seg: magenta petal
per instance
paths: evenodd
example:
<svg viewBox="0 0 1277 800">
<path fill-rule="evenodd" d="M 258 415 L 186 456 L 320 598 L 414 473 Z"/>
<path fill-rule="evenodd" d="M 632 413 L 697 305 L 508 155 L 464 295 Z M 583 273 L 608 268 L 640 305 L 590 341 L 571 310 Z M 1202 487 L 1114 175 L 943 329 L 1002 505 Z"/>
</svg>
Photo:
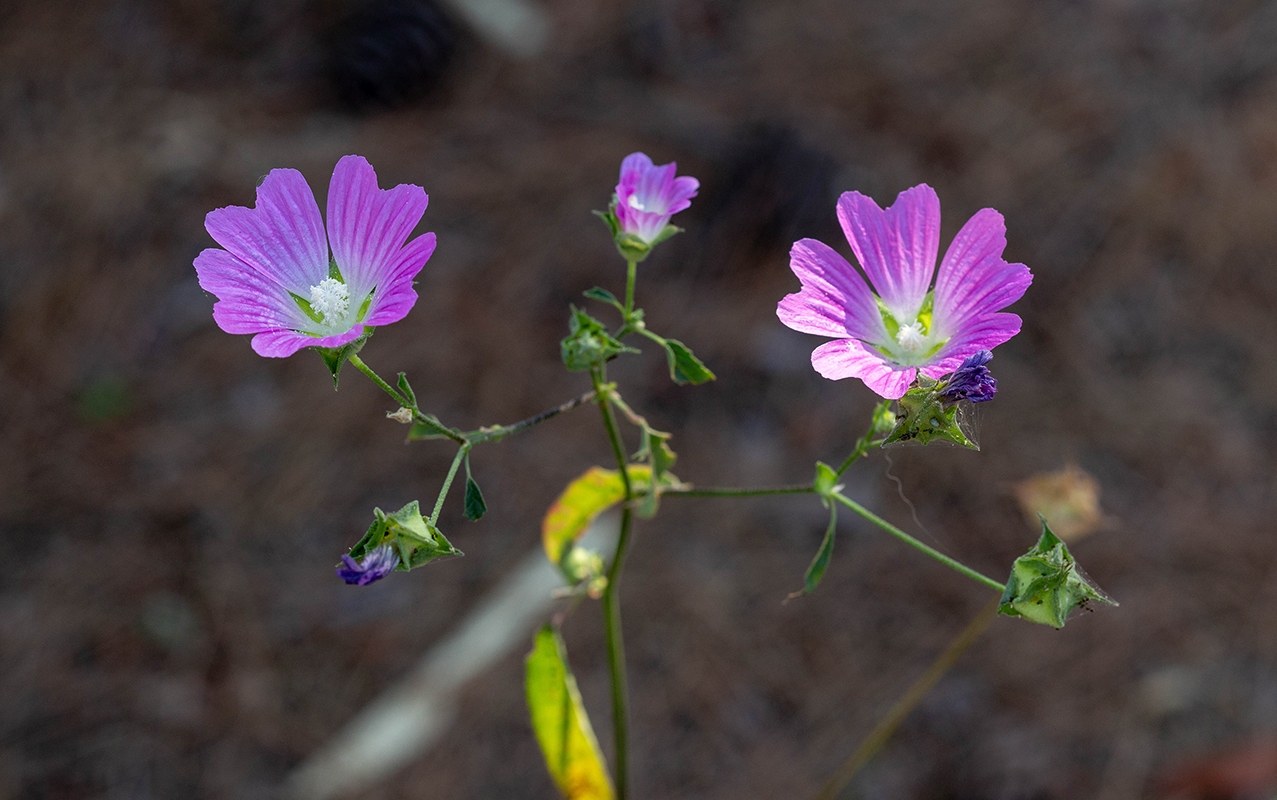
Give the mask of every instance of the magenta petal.
<svg viewBox="0 0 1277 800">
<path fill-rule="evenodd" d="M 389 277 L 389 272 L 400 250 L 426 210 L 428 199 L 423 189 L 414 185 L 402 184 L 388 190 L 379 189 L 375 172 L 364 157 L 350 155 L 342 158 L 335 167 L 329 189 L 328 202 L 329 239 L 334 258 L 353 297 L 362 296 Z"/>
<path fill-rule="evenodd" d="M 777 315 L 786 326 L 802 332 L 841 338 L 851 336 L 873 342 L 885 342 L 888 336 L 874 298 L 858 271 L 837 252 L 820 242 L 812 239 L 802 239 L 791 247 L 791 268 L 804 286 L 800 292 L 786 296 L 777 306 Z"/>
<path fill-rule="evenodd" d="M 679 176 L 674 179 L 670 192 L 669 214 L 673 214 L 686 209 L 691 206 L 691 199 L 697 195 L 700 183 L 696 178 L 689 176 Z"/>
<path fill-rule="evenodd" d="M 229 252 L 284 288 L 306 297 L 310 287 L 322 281 L 328 275 L 328 248 L 322 220 L 312 192 L 300 173 L 290 169 L 274 169 L 257 189 L 255 208 L 231 206 L 212 211 L 206 217 L 205 226 L 210 235 Z"/>
<path fill-rule="evenodd" d="M 845 192 L 837 202 L 837 215 L 852 249 L 877 293 L 895 317 L 903 321 L 914 320 L 926 297 L 935 268 L 939 245 L 940 207 L 938 197 L 933 189 L 924 183 L 898 194 L 895 204 L 884 211 L 872 199 L 857 192 Z"/>
<path fill-rule="evenodd" d="M 307 321 L 300 309 L 282 287 L 224 250 L 209 248 L 201 252 L 194 261 L 200 287 L 219 298 L 213 309 L 214 320 L 222 330 L 234 334 L 256 333 L 286 327 L 303 327 Z"/>
<path fill-rule="evenodd" d="M 964 359 L 981 350 L 991 350 L 1019 333 L 1023 322 L 1018 315 L 1006 312 L 987 314 L 966 324 L 961 332 L 950 339 L 923 370 L 924 374 L 937 378 L 947 374 L 958 368 Z"/>
<path fill-rule="evenodd" d="M 365 324 L 376 326 L 393 323 L 405 317 L 416 302 L 417 294 L 413 288 L 413 279 L 420 271 L 435 249 L 436 238 L 434 233 L 426 233 L 409 242 L 399 253 L 387 272 L 387 278 L 378 286 L 376 296 L 371 304 Z"/>
<path fill-rule="evenodd" d="M 277 330 L 260 333 L 252 339 L 252 346 L 255 352 L 264 357 L 288 357 L 304 347 L 338 347 L 356 339 L 363 333 L 364 325 L 356 324 L 351 330 L 338 335 L 323 337 L 308 336 L 291 330 Z"/>
<path fill-rule="evenodd" d="M 983 209 L 972 217 L 957 234 L 945 255 L 939 270 L 935 292 L 934 325 L 940 336 L 962 335 L 968 322 L 1006 307 L 1020 298 L 1033 280 L 1026 265 L 1008 263 L 1001 258 L 1006 245 L 1005 224 L 1002 215 L 993 209 Z"/>
<path fill-rule="evenodd" d="M 859 378 L 874 392 L 887 399 L 898 399 L 904 395 L 915 376 L 915 367 L 900 367 L 887 359 L 880 353 L 855 339 L 843 339 L 825 343 L 814 350 L 811 356 L 811 362 L 816 371 L 828 379 L 835 380 L 851 377 Z"/>
<path fill-rule="evenodd" d="M 627 156 L 623 161 L 621 167 L 618 188 L 633 190 L 638 184 L 642 176 L 655 167 L 649 156 L 641 152 L 636 152 Z"/>
</svg>

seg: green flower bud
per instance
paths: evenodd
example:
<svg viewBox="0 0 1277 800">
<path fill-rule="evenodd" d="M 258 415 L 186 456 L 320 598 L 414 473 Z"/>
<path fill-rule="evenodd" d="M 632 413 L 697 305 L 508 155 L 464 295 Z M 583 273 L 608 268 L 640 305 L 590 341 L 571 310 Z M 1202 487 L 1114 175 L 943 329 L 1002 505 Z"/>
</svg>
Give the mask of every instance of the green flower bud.
<svg viewBox="0 0 1277 800">
<path fill-rule="evenodd" d="M 915 383 L 904 396 L 898 400 L 895 415 L 895 425 L 883 446 L 907 443 L 928 444 L 934 440 L 945 441 L 979 451 L 978 445 L 972 440 L 973 432 L 965 425 L 968 401 L 955 402 L 944 396 L 941 390 L 944 384 L 919 374 Z M 875 415 L 875 426 L 879 419 Z"/>
<path fill-rule="evenodd" d="M 391 545 L 399 555 L 398 571 L 406 571 L 425 564 L 439 557 L 464 555 L 443 536 L 440 531 L 421 515 L 417 501 L 412 501 L 395 513 L 388 515 L 379 508 L 374 509 L 375 520 L 363 537 L 351 550 L 349 554 L 353 559 L 361 559 L 382 545 Z"/>
<path fill-rule="evenodd" d="M 1075 608 L 1085 608 L 1093 601 L 1115 606 L 1119 605 L 1097 586 L 1079 569 L 1066 544 L 1051 532 L 1043 517 L 1043 532 L 1035 547 L 1015 561 L 999 607 L 999 613 L 1061 628 Z"/>
</svg>

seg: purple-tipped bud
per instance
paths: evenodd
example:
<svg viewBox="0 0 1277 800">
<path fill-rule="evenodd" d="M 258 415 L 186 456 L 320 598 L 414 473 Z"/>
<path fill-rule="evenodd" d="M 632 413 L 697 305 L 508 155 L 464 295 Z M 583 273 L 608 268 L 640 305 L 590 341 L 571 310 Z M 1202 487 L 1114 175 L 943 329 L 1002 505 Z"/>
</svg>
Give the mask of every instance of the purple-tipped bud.
<svg viewBox="0 0 1277 800">
<path fill-rule="evenodd" d="M 947 402 L 954 402 L 964 399 L 974 402 L 981 402 L 993 399 L 996 392 L 997 381 L 991 375 L 986 365 L 992 357 L 990 350 L 981 350 L 966 358 L 960 367 L 949 376 L 946 387 L 939 394 L 940 399 Z"/>
<path fill-rule="evenodd" d="M 337 575 L 349 584 L 364 586 L 382 579 L 397 567 L 400 562 L 399 554 L 390 543 L 385 543 L 367 553 L 362 561 L 358 562 L 348 554 L 342 556 L 344 566 L 336 570 Z"/>
</svg>

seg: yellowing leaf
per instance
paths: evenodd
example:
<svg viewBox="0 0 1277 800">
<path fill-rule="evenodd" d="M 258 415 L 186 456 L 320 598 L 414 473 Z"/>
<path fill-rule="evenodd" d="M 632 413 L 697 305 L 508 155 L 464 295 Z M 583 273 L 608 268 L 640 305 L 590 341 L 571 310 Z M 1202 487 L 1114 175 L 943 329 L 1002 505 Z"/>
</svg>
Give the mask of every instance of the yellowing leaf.
<svg viewBox="0 0 1277 800">
<path fill-rule="evenodd" d="M 550 561 L 558 566 L 569 548 L 586 530 L 598 514 L 624 499 L 624 488 L 619 470 L 609 470 L 594 466 L 571 482 L 547 512 L 542 525 L 543 546 Z M 628 472 L 635 489 L 640 490 L 650 484 L 651 468 L 644 465 L 630 465 Z"/>
<path fill-rule="evenodd" d="M 557 631 L 547 624 L 537 634 L 533 649 L 527 658 L 525 687 L 532 726 L 545 758 L 548 770 L 566 800 L 612 800 L 614 792 L 606 770 L 600 748 L 588 720 L 576 682 L 568 666 L 563 642 Z"/>
</svg>

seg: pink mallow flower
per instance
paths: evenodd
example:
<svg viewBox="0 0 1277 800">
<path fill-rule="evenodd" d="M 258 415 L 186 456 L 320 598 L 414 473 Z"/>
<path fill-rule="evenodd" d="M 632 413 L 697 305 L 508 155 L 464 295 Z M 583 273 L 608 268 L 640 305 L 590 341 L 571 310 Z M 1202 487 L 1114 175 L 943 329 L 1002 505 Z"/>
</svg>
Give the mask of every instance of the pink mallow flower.
<svg viewBox="0 0 1277 800">
<path fill-rule="evenodd" d="M 699 180 L 689 176 L 676 176 L 676 162 L 656 166 L 646 154 L 637 152 L 625 157 L 621 166 L 614 211 L 621 231 L 637 238 L 647 245 L 653 245 L 662 235 L 673 214 L 688 208 L 699 190 Z"/>
<path fill-rule="evenodd" d="M 392 323 L 405 317 L 417 299 L 412 281 L 435 249 L 435 234 L 427 233 L 407 241 L 427 207 L 428 197 L 420 186 L 402 184 L 390 190 L 379 190 L 374 170 L 364 158 L 352 155 L 342 158 L 334 168 L 327 200 L 327 234 L 313 193 L 300 173 L 291 169 L 273 169 L 257 189 L 255 208 L 228 206 L 207 214 L 206 231 L 225 249 L 207 248 L 193 261 L 201 287 L 219 298 L 213 309 L 214 320 L 226 333 L 253 334 L 252 347 L 261 356 L 286 357 L 305 347 L 338 347 L 359 338 L 367 328 Z"/>
<path fill-rule="evenodd" d="M 1004 217 L 988 207 L 976 213 L 957 234 L 941 262 L 934 289 L 931 285 L 939 247 L 940 207 L 936 192 L 924 183 L 900 193 L 893 205 L 884 211 L 873 200 L 857 192 L 845 192 L 838 200 L 837 213 L 841 226 L 874 291 L 851 264 L 831 248 L 813 239 L 801 239 L 791 248 L 791 268 L 803 284 L 800 292 L 782 298 L 776 311 L 783 324 L 797 331 L 836 338 L 814 349 L 810 360 L 816 371 L 828 379 L 859 378 L 882 398 L 897 399 L 904 395 L 918 372 L 936 380 L 960 368 L 967 357 L 1003 343 L 1021 330 L 1020 317 L 1000 311 L 1021 297 L 1033 279 L 1026 265 L 1008 263 L 1001 257 L 1006 245 Z"/>
</svg>

